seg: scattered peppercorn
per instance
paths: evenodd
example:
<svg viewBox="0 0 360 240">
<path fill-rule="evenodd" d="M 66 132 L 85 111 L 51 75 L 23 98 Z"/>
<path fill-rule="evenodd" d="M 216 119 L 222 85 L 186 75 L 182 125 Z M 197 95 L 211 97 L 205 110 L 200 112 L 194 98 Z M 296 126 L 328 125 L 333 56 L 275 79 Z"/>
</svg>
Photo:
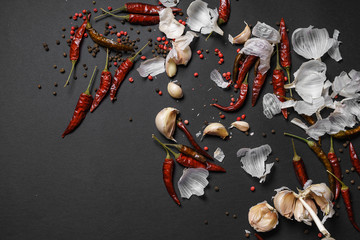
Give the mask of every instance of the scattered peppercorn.
<svg viewBox="0 0 360 240">
<path fill-rule="evenodd" d="M 342 153 L 343 153 L 343 149 L 341 148 L 339 148 L 339 152 Z"/>
<path fill-rule="evenodd" d="M 253 193 L 255 191 L 255 187 L 253 186 L 252 185 L 250 189 Z"/>
<path fill-rule="evenodd" d="M 248 136 L 249 134 L 248 130 L 247 132 L 246 130 L 245 135 Z"/>
<path fill-rule="evenodd" d="M 216 192 L 220 192 L 218 191 L 220 190 L 218 186 L 215 186 L 214 189 Z"/>
<path fill-rule="evenodd" d="M 229 216 L 229 212 L 226 211 L 225 214 L 227 216 Z"/>
<path fill-rule="evenodd" d="M 355 168 L 353 167 L 352 166 L 350 170 L 353 172 L 355 171 Z"/>
<path fill-rule="evenodd" d="M 161 96 L 162 95 L 162 91 L 161 90 L 157 93 Z"/>
<path fill-rule="evenodd" d="M 206 219 L 204 222 L 205 225 L 208 225 L 208 221 Z"/>
<path fill-rule="evenodd" d="M 265 139 L 266 135 L 267 137 L 266 133 L 262 133 L 262 135 Z"/>
<path fill-rule="evenodd" d="M 208 151 L 209 149 L 206 145 L 204 148 L 205 151 Z"/>
<path fill-rule="evenodd" d="M 353 185 L 355 182 L 355 180 L 351 180 L 350 183 Z"/>
<path fill-rule="evenodd" d="M 308 228 L 307 230 L 306 228 L 304 231 L 304 234 L 308 234 L 309 232 Z"/>
<path fill-rule="evenodd" d="M 279 162 L 279 158 L 277 157 L 274 159 L 278 162 Z"/>
<path fill-rule="evenodd" d="M 248 238 L 250 237 L 250 234 L 249 233 L 245 233 L 245 237 Z"/>
<path fill-rule="evenodd" d="M 188 120 L 184 120 L 184 124 L 188 125 L 189 123 L 189 121 Z"/>
<path fill-rule="evenodd" d="M 54 85 L 56 87 L 59 85 L 55 82 Z"/>
<path fill-rule="evenodd" d="M 347 174 L 350 172 L 347 168 L 345 171 L 346 175 Z"/>
<path fill-rule="evenodd" d="M 56 69 L 57 67 L 57 65 L 53 65 L 53 68 Z"/>
<path fill-rule="evenodd" d="M 60 45 L 60 41 L 58 40 L 56 40 L 56 44 L 59 45 Z"/>
<path fill-rule="evenodd" d="M 67 55 L 64 51 L 63 56 L 66 57 L 67 57 Z"/>
<path fill-rule="evenodd" d="M 276 132 L 273 128 L 271 131 L 272 134 L 275 134 Z"/>
<path fill-rule="evenodd" d="M 65 69 L 63 68 L 61 68 L 60 71 L 60 73 L 65 73 Z"/>
<path fill-rule="evenodd" d="M 235 215 L 234 213 L 233 218 L 236 219 L 237 217 L 236 213 Z"/>
<path fill-rule="evenodd" d="M 53 94 L 55 96 L 58 94 L 54 91 Z"/>
<path fill-rule="evenodd" d="M 41 85 L 38 85 L 38 89 L 41 89 Z"/>
</svg>

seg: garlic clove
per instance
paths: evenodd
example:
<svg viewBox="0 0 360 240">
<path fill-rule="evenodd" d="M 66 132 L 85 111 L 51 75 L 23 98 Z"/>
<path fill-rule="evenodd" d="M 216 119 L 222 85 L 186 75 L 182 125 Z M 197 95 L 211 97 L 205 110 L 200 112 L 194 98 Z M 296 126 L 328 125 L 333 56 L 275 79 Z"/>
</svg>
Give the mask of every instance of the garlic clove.
<svg viewBox="0 0 360 240">
<path fill-rule="evenodd" d="M 291 220 L 294 213 L 294 212 L 296 197 L 293 191 L 285 187 L 279 189 L 276 189 L 277 193 L 273 199 L 274 205 L 276 209 L 280 214 L 281 215 Z"/>
<path fill-rule="evenodd" d="M 310 214 L 305 208 L 301 202 L 302 201 L 297 200 L 295 204 L 294 213 L 294 218 L 299 222 L 303 222 L 308 225 L 311 226 L 313 220 Z M 317 208 L 315 202 L 311 199 L 307 198 L 303 200 L 313 209 L 313 210 L 317 215 Z"/>
<path fill-rule="evenodd" d="M 248 131 L 250 127 L 248 123 L 244 121 L 237 121 L 232 123 L 231 124 L 231 128 L 235 127 L 236 128 L 241 131 L 244 132 Z"/>
<path fill-rule="evenodd" d="M 160 133 L 162 133 L 166 138 L 175 142 L 177 141 L 173 138 L 173 134 L 175 130 L 177 113 L 178 115 L 179 111 L 179 110 L 176 109 L 171 107 L 168 107 L 163 109 L 156 115 L 155 122 L 156 126 Z"/>
<path fill-rule="evenodd" d="M 176 99 L 179 99 L 183 97 L 183 93 L 182 89 L 178 84 L 173 82 L 169 82 L 167 88 L 168 92 L 170 96 Z"/>
<path fill-rule="evenodd" d="M 244 22 L 246 25 L 243 31 L 235 37 L 232 37 L 229 33 L 229 40 L 231 44 L 243 44 L 250 38 L 251 34 L 251 30 L 247 23 L 245 22 Z"/>
<path fill-rule="evenodd" d="M 334 196 L 330 189 L 328 187 L 325 183 L 321 183 L 319 184 L 315 184 L 311 185 L 307 188 L 304 190 L 303 194 L 311 196 L 315 201 L 318 206 L 319 206 L 321 210 L 325 215 L 329 215 L 330 218 L 334 213 L 332 201 Z"/>
<path fill-rule="evenodd" d="M 261 232 L 267 232 L 273 229 L 277 226 L 278 222 L 278 215 L 275 209 L 265 201 L 263 202 L 258 204 L 254 206 L 249 209 L 248 218 L 249 223 L 256 231 Z"/>
<path fill-rule="evenodd" d="M 220 138 L 225 139 L 229 134 L 225 127 L 220 123 L 211 123 L 204 129 L 203 134 L 203 138 L 206 135 L 212 135 L 222 137 Z"/>
<path fill-rule="evenodd" d="M 165 69 L 168 76 L 171 77 L 175 76 L 177 72 L 177 68 L 176 64 L 172 58 L 170 58 L 166 63 L 166 69 Z"/>
</svg>

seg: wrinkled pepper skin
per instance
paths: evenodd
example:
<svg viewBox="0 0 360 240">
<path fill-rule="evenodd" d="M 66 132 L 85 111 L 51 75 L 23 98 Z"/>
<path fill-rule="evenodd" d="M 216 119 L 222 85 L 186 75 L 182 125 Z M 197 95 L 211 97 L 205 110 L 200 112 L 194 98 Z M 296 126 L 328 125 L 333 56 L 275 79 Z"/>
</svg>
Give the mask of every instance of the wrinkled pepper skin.
<svg viewBox="0 0 360 240">
<path fill-rule="evenodd" d="M 163 163 L 163 169 L 162 167 L 163 176 L 163 180 L 166 188 L 168 192 L 171 197 L 175 202 L 177 204 L 180 206 L 181 205 L 179 200 L 174 189 L 173 182 L 173 171 L 175 163 L 173 159 L 169 158 L 166 158 Z"/>
<path fill-rule="evenodd" d="M 283 96 L 287 95 L 284 87 L 284 73 L 282 69 L 275 69 L 273 73 L 272 79 L 273 91 L 281 102 L 285 102 L 285 98 Z M 287 109 L 282 109 L 282 113 L 285 119 L 287 119 L 288 115 L 287 113 Z"/>
<path fill-rule="evenodd" d="M 92 112 L 95 110 L 106 95 L 109 89 L 110 89 L 112 77 L 110 72 L 108 71 L 103 71 L 101 74 L 101 78 L 100 85 L 97 91 L 93 102 L 91 106 L 90 112 Z"/>
<path fill-rule="evenodd" d="M 126 76 L 132 68 L 134 63 L 128 58 L 118 67 L 114 75 L 114 78 L 111 86 L 110 93 L 110 98 L 112 102 L 115 98 L 117 92 L 120 85 L 123 81 Z"/>
</svg>

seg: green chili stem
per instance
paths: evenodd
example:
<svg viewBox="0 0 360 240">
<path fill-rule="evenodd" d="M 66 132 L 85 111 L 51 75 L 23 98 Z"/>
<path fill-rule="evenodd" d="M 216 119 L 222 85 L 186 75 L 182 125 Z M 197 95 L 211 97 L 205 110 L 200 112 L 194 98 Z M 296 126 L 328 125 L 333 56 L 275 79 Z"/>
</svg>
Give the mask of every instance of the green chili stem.
<svg viewBox="0 0 360 240">
<path fill-rule="evenodd" d="M 153 134 L 152 133 L 152 138 L 156 140 L 163 148 L 169 151 L 173 154 L 175 158 L 178 158 L 180 154 L 177 154 L 169 148 L 163 143 Z"/>
<path fill-rule="evenodd" d="M 208 40 L 211 35 L 212 35 L 213 31 L 207 36 L 208 37 L 204 40 L 207 41 Z"/>
<path fill-rule="evenodd" d="M 98 66 L 95 66 L 92 76 L 88 85 L 87 89 L 84 93 L 88 95 L 92 95 L 90 93 L 90 88 L 95 74 L 97 67 Z"/>
<path fill-rule="evenodd" d="M 136 57 L 140 52 L 144 50 L 146 46 L 151 42 L 149 40 L 146 45 L 145 45 L 133 56 L 128 58 L 132 63 Z"/>
<path fill-rule="evenodd" d="M 348 189 L 348 186 L 337 177 L 331 172 L 329 170 L 325 170 L 330 174 L 342 185 L 341 189 L 343 190 Z"/>
<path fill-rule="evenodd" d="M 248 77 L 249 73 L 247 73 L 244 81 L 243 84 L 248 84 Z"/>
<path fill-rule="evenodd" d="M 310 143 L 308 142 L 312 142 L 306 139 L 292 134 L 284 132 L 285 137 L 286 136 L 289 136 L 295 138 L 296 138 L 305 142 L 308 144 Z"/>
<path fill-rule="evenodd" d="M 279 61 L 279 48 L 277 43 L 276 45 L 276 50 L 277 54 L 276 52 L 277 56 L 277 63 L 276 67 L 277 71 L 279 69 L 281 69 L 281 67 Z"/>
<path fill-rule="evenodd" d="M 111 11 L 110 12 L 110 13 L 114 13 L 121 12 L 126 10 L 126 7 L 124 6 L 119 8 L 118 8 Z M 103 13 L 105 14 L 102 14 L 94 18 L 96 20 L 102 17 L 104 17 L 108 15 L 108 13 Z"/>
<path fill-rule="evenodd" d="M 292 137 L 291 139 L 294 153 L 294 155 L 293 159 L 300 159 L 300 157 L 301 156 L 297 155 L 294 142 Z"/>
<path fill-rule="evenodd" d="M 333 138 L 334 137 L 330 136 L 330 150 L 329 151 L 330 153 L 334 153 L 333 142 Z"/>
<path fill-rule="evenodd" d="M 77 61 L 76 60 L 72 60 L 72 67 L 70 73 L 66 82 L 64 86 L 64 88 L 68 85 L 70 78 L 74 69 L 74 67 Z"/>
<path fill-rule="evenodd" d="M 285 69 L 287 73 L 288 80 L 288 84 L 292 83 L 291 82 L 290 78 L 291 80 L 290 73 L 290 67 L 286 67 Z M 289 90 L 290 90 L 290 96 L 292 97 L 293 96 L 291 87 Z"/>
<path fill-rule="evenodd" d="M 129 19 L 129 15 L 121 16 L 119 16 L 107 11 L 102 8 L 100 8 L 102 11 L 114 17 L 123 19 L 128 20 Z"/>
<path fill-rule="evenodd" d="M 105 71 L 107 72 L 108 70 L 108 58 L 109 54 L 109 50 L 107 47 L 107 51 L 106 62 L 104 70 Z"/>
</svg>

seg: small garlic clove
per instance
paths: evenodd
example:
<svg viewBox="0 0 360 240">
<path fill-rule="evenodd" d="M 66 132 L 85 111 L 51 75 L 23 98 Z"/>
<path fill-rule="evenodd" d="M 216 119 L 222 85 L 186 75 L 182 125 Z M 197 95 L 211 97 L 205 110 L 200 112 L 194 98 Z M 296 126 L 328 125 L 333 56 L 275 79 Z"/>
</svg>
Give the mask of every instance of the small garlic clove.
<svg viewBox="0 0 360 240">
<path fill-rule="evenodd" d="M 173 138 L 173 134 L 175 130 L 177 113 L 178 115 L 179 111 L 179 110 L 176 109 L 171 107 L 168 107 L 163 109 L 156 115 L 155 122 L 156 126 L 160 133 L 161 133 L 168 139 L 172 140 L 175 142 L 177 141 Z"/>
<path fill-rule="evenodd" d="M 229 34 L 229 39 L 230 43 L 235 44 L 243 44 L 250 38 L 251 34 L 251 30 L 247 23 L 245 22 L 246 25 L 243 31 L 235 37 L 233 37 L 230 35 Z"/>
<path fill-rule="evenodd" d="M 303 222 L 308 225 L 311 226 L 313 220 L 310 214 L 305 208 L 301 202 L 302 201 L 297 200 L 295 204 L 294 215 L 295 220 L 296 220 L 299 222 Z M 311 199 L 307 198 L 303 200 L 313 209 L 313 210 L 317 215 L 317 208 L 315 202 Z"/>
<path fill-rule="evenodd" d="M 181 87 L 177 84 L 173 82 L 169 82 L 167 88 L 168 92 L 170 96 L 176 99 L 179 99 L 183 97 L 183 92 Z"/>
<path fill-rule="evenodd" d="M 249 223 L 256 231 L 261 232 L 267 232 L 273 229 L 277 226 L 278 222 L 278 215 L 275 209 L 265 201 L 263 202 L 258 204 L 254 206 L 249 209 L 248 218 Z"/>
<path fill-rule="evenodd" d="M 177 71 L 177 66 L 173 59 L 172 58 L 170 59 L 166 62 L 166 72 L 169 77 L 172 77 L 176 75 Z"/>
<path fill-rule="evenodd" d="M 232 123 L 231 124 L 231 128 L 235 127 L 236 128 L 241 131 L 244 132 L 248 131 L 250 127 L 248 123 L 244 121 L 237 121 Z"/>
<path fill-rule="evenodd" d="M 294 213 L 294 212 L 296 197 L 294 193 L 294 192 L 287 188 L 281 188 L 277 190 L 277 194 L 275 196 L 273 200 L 275 208 L 280 214 L 281 215 L 291 220 Z"/>
<path fill-rule="evenodd" d="M 203 138 L 206 135 L 212 135 L 222 137 L 220 138 L 225 139 L 229 134 L 225 127 L 220 123 L 211 123 L 204 129 L 203 134 Z"/>
<path fill-rule="evenodd" d="M 313 184 L 304 190 L 303 194 L 312 197 L 325 215 L 330 215 L 327 217 L 331 217 L 334 213 L 332 201 L 334 197 L 333 193 L 331 191 L 328 186 L 324 183 L 319 183 L 321 184 Z"/>
</svg>

